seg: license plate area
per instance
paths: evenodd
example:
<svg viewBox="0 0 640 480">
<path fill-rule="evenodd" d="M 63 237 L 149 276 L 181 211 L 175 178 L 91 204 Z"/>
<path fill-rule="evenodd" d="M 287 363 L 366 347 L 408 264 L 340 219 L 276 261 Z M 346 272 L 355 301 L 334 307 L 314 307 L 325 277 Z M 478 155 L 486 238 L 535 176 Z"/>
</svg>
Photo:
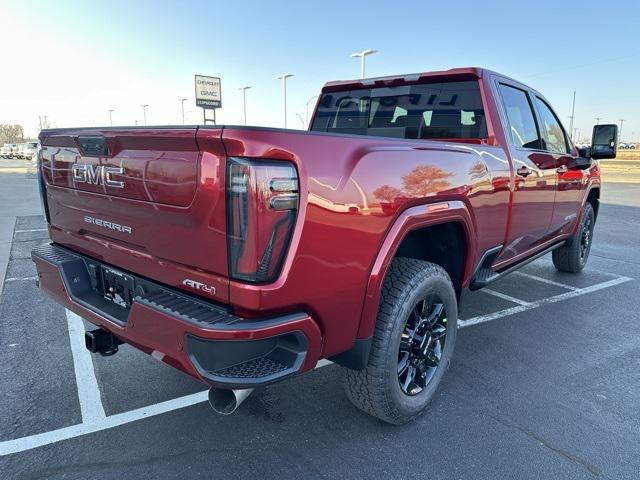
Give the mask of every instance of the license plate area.
<svg viewBox="0 0 640 480">
<path fill-rule="evenodd" d="M 101 293 L 105 299 L 114 303 L 124 308 L 128 309 L 132 306 L 135 294 L 135 281 L 134 277 L 118 270 L 109 267 L 101 266 L 100 270 L 101 284 Z"/>
</svg>

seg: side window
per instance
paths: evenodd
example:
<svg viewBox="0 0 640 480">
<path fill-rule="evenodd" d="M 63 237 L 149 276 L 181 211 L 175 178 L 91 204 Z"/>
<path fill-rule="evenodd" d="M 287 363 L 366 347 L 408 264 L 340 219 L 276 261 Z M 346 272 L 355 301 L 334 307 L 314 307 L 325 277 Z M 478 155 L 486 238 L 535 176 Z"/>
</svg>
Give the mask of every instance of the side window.
<svg viewBox="0 0 640 480">
<path fill-rule="evenodd" d="M 536 149 L 540 149 L 541 145 L 532 108 L 526 92 L 517 88 L 502 84 L 499 85 L 500 90 L 509 125 L 508 126 L 513 143 L 516 147 Z"/>
<path fill-rule="evenodd" d="M 562 127 L 559 121 L 551 109 L 544 101 L 537 97 L 535 98 L 536 107 L 540 116 L 541 130 L 545 149 L 554 153 L 568 153 L 569 151 L 565 135 Z"/>
</svg>

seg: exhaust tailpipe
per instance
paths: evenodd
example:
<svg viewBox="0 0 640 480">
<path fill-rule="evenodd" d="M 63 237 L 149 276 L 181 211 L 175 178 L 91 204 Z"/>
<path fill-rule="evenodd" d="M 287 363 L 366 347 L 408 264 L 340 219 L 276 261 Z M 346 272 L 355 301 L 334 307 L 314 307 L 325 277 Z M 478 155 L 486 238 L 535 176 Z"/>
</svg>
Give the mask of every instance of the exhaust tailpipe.
<svg viewBox="0 0 640 480">
<path fill-rule="evenodd" d="M 211 407 L 217 413 L 224 415 L 229 415 L 233 413 L 248 396 L 252 393 L 254 389 L 228 390 L 213 387 L 209 389 L 208 396 L 208 400 Z"/>
</svg>

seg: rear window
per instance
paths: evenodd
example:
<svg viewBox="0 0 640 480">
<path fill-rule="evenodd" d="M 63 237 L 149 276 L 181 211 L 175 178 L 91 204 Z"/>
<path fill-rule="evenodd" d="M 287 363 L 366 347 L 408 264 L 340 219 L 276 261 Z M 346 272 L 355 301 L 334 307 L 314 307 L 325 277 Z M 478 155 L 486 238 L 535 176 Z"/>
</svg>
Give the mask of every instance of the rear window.
<svg viewBox="0 0 640 480">
<path fill-rule="evenodd" d="M 315 131 L 383 136 L 412 139 L 478 139 L 487 137 L 485 117 L 478 81 L 460 81 L 354 90 L 326 93 L 322 96 L 310 130 Z"/>
</svg>

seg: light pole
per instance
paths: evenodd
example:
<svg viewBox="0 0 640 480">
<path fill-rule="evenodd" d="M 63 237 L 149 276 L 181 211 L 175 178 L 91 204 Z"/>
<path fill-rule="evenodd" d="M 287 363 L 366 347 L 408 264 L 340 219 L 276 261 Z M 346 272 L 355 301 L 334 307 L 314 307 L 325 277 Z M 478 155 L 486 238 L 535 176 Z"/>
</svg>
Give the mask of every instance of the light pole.
<svg viewBox="0 0 640 480">
<path fill-rule="evenodd" d="M 306 123 L 308 129 L 309 123 L 309 106 L 312 101 L 318 98 L 318 95 L 315 95 L 309 99 L 306 103 Z"/>
<path fill-rule="evenodd" d="M 599 125 L 599 123 L 602 117 L 597 117 L 595 118 L 596 122 L 596 125 Z"/>
<path fill-rule="evenodd" d="M 361 52 L 352 53 L 350 56 L 355 58 L 357 57 L 361 58 L 361 79 L 365 79 L 365 60 L 366 56 L 376 53 L 377 53 L 377 50 L 370 49 L 366 49 Z"/>
<path fill-rule="evenodd" d="M 278 80 L 282 80 L 283 86 L 284 108 L 284 128 L 287 128 L 287 101 L 286 80 L 289 78 L 294 76 L 294 74 L 286 73 L 282 75 L 275 78 Z"/>
<path fill-rule="evenodd" d="M 184 102 L 188 100 L 187 98 L 180 98 L 177 100 L 181 103 L 182 121 L 183 126 L 185 123 L 185 115 L 184 106 Z"/>
<path fill-rule="evenodd" d="M 114 111 L 114 109 L 109 109 L 108 112 L 109 112 L 109 116 L 110 126 L 113 126 L 112 114 Z"/>
<path fill-rule="evenodd" d="M 619 120 L 620 124 L 620 128 L 618 134 L 618 143 L 622 141 L 622 134 L 621 136 L 622 131 L 622 127 L 625 120 L 623 119 L 621 119 Z"/>
<path fill-rule="evenodd" d="M 149 105 L 147 104 L 146 104 L 141 105 L 141 106 L 143 110 L 143 123 L 145 127 L 147 124 L 146 114 L 146 110 Z"/>
<path fill-rule="evenodd" d="M 301 127 L 304 131 L 305 127 L 305 122 L 301 115 L 298 113 L 296 113 L 297 118 L 300 120 L 301 124 Z"/>
<path fill-rule="evenodd" d="M 247 125 L 247 119 L 246 100 L 246 90 L 251 88 L 251 86 L 243 86 L 238 88 L 238 90 L 241 90 L 243 95 L 243 104 L 244 120 L 244 124 Z"/>
<path fill-rule="evenodd" d="M 570 120 L 571 118 L 570 125 L 570 131 L 573 135 L 573 127 L 575 115 L 575 105 L 576 91 L 573 91 L 572 114 L 571 112 Z M 574 138 L 571 139 L 574 140 Z"/>
</svg>

